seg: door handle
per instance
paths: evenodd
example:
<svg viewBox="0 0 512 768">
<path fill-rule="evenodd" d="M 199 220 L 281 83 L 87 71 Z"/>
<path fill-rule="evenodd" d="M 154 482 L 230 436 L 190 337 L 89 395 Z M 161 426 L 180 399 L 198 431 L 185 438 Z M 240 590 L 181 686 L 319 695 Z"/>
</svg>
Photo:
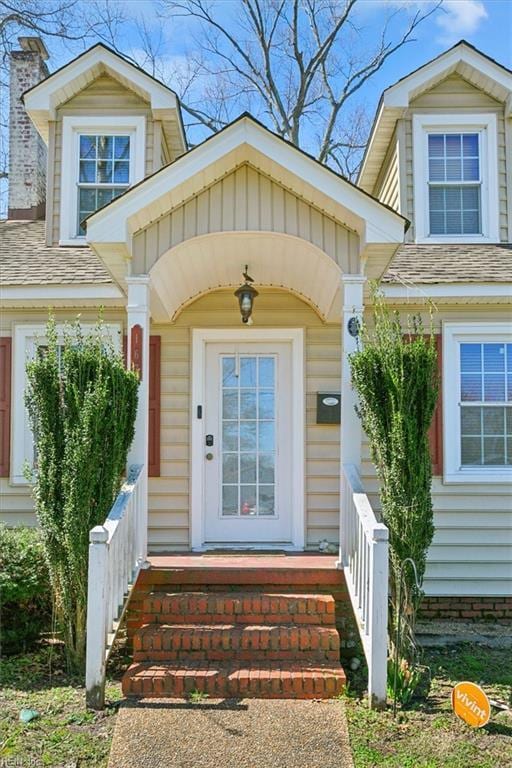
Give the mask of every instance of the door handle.
<svg viewBox="0 0 512 768">
<path fill-rule="evenodd" d="M 214 456 L 213 453 L 207 453 L 205 456 L 206 460 L 210 461 L 213 460 Z"/>
</svg>

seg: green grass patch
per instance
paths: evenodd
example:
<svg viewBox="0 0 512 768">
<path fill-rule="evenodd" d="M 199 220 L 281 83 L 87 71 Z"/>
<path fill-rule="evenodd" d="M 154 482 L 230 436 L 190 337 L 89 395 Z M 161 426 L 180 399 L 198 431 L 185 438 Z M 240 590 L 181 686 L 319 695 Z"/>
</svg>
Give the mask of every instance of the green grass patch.
<svg viewBox="0 0 512 768">
<path fill-rule="evenodd" d="M 4 658 L 0 662 L 0 765 L 31 766 L 50 766 L 56 768 L 71 766 L 86 766 L 90 768 L 104 768 L 107 764 L 118 701 L 122 698 L 120 683 L 109 679 L 106 690 L 107 708 L 101 713 L 86 711 L 83 681 L 67 674 L 63 665 L 62 654 L 58 647 L 46 646 L 34 653 Z M 26 724 L 19 721 L 19 713 L 24 708 L 36 710 L 40 716 Z"/>
<path fill-rule="evenodd" d="M 480 684 L 490 698 L 505 702 L 512 706 L 512 654 L 510 649 L 494 649 L 467 644 L 444 649 L 427 650 L 423 661 L 431 670 L 432 682 L 428 698 L 416 702 L 405 711 L 399 711 L 395 721 L 389 708 L 386 712 L 368 711 L 366 700 L 361 697 L 360 678 L 352 681 L 345 702 L 355 768 L 472 768 L 509 768 L 512 764 L 512 716 L 510 712 L 493 713 L 490 723 L 483 729 L 471 729 L 455 717 L 451 710 L 450 695 L 453 685 L 462 680 L 469 680 Z"/>
</svg>

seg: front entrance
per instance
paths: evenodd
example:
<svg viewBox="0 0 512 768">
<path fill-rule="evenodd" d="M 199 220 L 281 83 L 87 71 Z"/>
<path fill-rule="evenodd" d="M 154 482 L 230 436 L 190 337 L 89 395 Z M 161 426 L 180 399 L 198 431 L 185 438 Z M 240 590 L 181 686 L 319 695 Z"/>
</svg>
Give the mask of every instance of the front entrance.
<svg viewBox="0 0 512 768">
<path fill-rule="evenodd" d="M 280 333 L 270 333 L 270 338 L 260 339 L 261 332 L 248 329 L 243 332 L 203 332 L 211 338 L 203 338 L 201 346 L 201 369 L 194 358 L 194 377 L 202 379 L 201 402 L 196 402 L 193 418 L 193 497 L 198 503 L 196 481 L 202 487 L 201 520 L 202 538 L 200 547 L 216 547 L 225 545 L 233 547 L 297 546 L 304 520 L 297 520 L 297 481 L 302 495 L 299 512 L 303 509 L 303 466 L 297 466 L 297 458 L 304 453 L 296 450 L 298 440 L 303 446 L 303 401 L 299 405 L 297 394 L 303 390 L 301 370 L 298 384 L 296 367 L 297 341 L 291 338 L 278 339 Z M 228 336 L 224 341 L 214 337 L 220 334 Z M 195 396 L 199 394 L 196 381 Z"/>
</svg>

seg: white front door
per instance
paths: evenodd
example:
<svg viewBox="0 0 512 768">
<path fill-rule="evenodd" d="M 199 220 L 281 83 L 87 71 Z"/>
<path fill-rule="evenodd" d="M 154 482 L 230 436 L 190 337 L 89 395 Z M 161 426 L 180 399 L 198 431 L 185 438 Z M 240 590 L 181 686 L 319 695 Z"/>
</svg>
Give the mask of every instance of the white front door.
<svg viewBox="0 0 512 768">
<path fill-rule="evenodd" d="M 288 544 L 292 542 L 293 505 L 292 498 L 292 449 L 294 437 L 292 385 L 292 342 L 207 342 L 204 358 L 205 365 L 204 410 L 203 418 L 204 536 L 205 544 L 228 543 L 233 545 Z"/>
</svg>

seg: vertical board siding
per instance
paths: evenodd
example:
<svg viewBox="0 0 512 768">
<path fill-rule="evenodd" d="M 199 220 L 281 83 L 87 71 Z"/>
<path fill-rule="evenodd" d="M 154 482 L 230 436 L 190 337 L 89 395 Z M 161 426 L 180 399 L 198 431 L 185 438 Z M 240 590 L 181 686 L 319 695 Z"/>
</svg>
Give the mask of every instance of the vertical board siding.
<svg viewBox="0 0 512 768">
<path fill-rule="evenodd" d="M 145 174 L 149 175 L 160 166 L 160 152 L 155 146 L 156 139 L 161 136 L 161 131 L 155 131 L 149 103 L 111 77 L 101 74 L 96 80 L 61 106 L 57 111 L 57 118 L 54 129 L 49 135 L 49 157 L 53 158 L 53 175 L 48 185 L 49 197 L 47 208 L 48 244 L 58 244 L 60 237 L 60 216 L 62 161 L 62 119 L 64 115 L 110 116 L 114 115 L 133 116 L 146 115 L 145 164 Z"/>
<path fill-rule="evenodd" d="M 405 120 L 406 142 L 406 201 L 408 216 L 414 221 L 413 180 L 413 157 L 412 114 L 419 113 L 451 114 L 459 112 L 460 114 L 494 112 L 497 116 L 498 185 L 500 242 L 509 242 L 508 227 L 507 160 L 504 109 L 503 105 L 456 74 L 450 76 L 430 90 L 410 103 L 409 114 Z M 414 238 L 414 225 L 412 225 L 405 238 L 411 242 Z"/>
<path fill-rule="evenodd" d="M 356 271 L 358 261 L 358 236 L 247 164 L 246 163 L 134 236 L 134 273 L 147 273 L 162 254 L 172 247 L 188 239 L 207 233 L 226 231 L 273 231 L 301 237 L 317 246 L 338 263 L 345 272 Z"/>
<path fill-rule="evenodd" d="M 152 333 L 161 336 L 161 477 L 149 479 L 149 542 L 151 550 L 187 549 L 189 545 L 190 441 L 191 329 L 195 327 L 231 327 L 240 325 L 236 301 L 231 291 L 221 290 L 198 299 L 181 313 L 175 324 L 152 326 Z M 314 311 L 299 299 L 284 292 L 267 290 L 262 291 L 255 306 L 254 318 L 258 325 L 272 327 L 305 327 L 306 426 L 306 539 L 309 546 L 324 538 L 338 541 L 339 493 L 339 427 L 327 425 L 316 425 L 316 391 L 340 391 L 340 354 L 341 335 L 339 326 L 323 324 Z"/>
<path fill-rule="evenodd" d="M 11 396 L 12 342 L 10 337 L 0 337 L 0 477 L 8 477 L 10 464 L 10 430 L 11 408 Z"/>
</svg>

